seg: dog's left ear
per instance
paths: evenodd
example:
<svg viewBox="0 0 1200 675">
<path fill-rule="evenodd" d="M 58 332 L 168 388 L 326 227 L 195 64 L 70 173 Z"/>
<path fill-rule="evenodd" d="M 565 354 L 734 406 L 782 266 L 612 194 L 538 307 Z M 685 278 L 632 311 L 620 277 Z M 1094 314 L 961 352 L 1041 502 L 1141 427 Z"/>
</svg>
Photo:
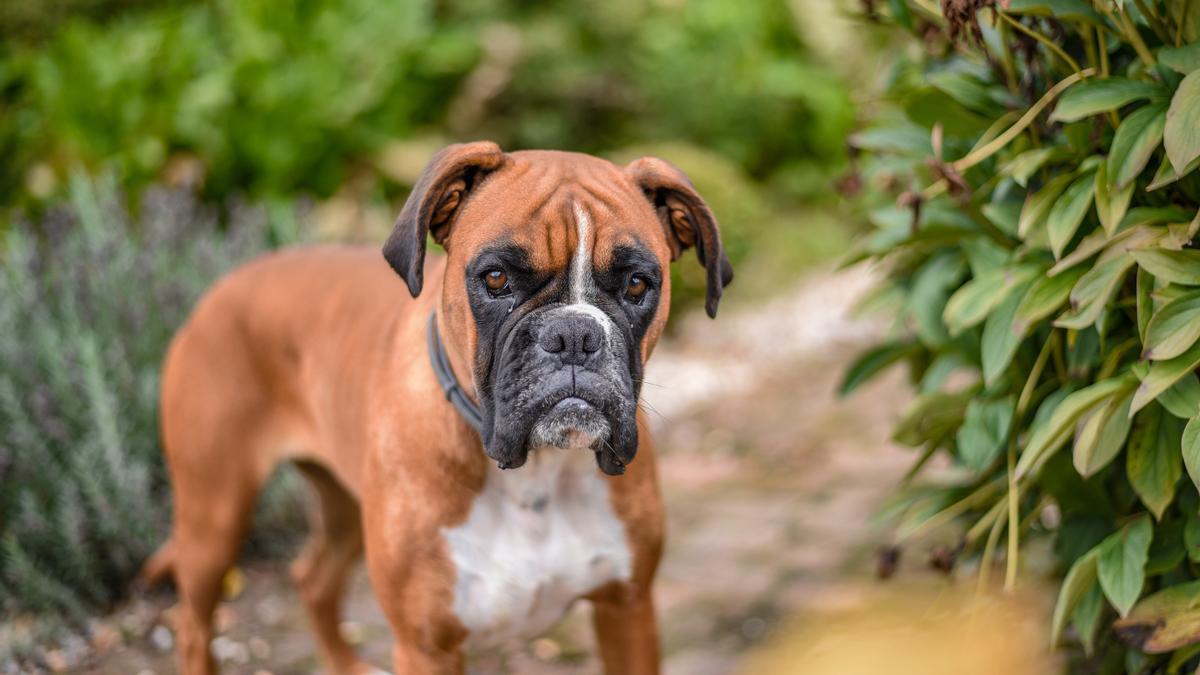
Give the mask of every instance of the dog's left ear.
<svg viewBox="0 0 1200 675">
<path fill-rule="evenodd" d="M 733 269 L 723 250 L 717 223 L 714 215 L 683 172 L 665 160 L 653 157 L 644 157 L 629 164 L 625 170 L 650 201 L 660 219 L 674 261 L 689 247 L 695 246 L 699 262 L 706 267 L 707 277 L 706 311 L 711 318 L 716 316 L 718 304 L 724 288 L 733 280 Z"/>
<path fill-rule="evenodd" d="M 420 176 L 402 210 L 383 248 L 383 255 L 392 268 L 404 279 L 413 297 L 418 297 L 423 285 L 423 267 L 426 249 L 426 237 L 431 234 L 436 243 L 444 245 L 455 217 L 470 191 L 488 174 L 504 164 L 507 155 L 493 142 L 481 141 L 471 143 L 451 145 L 438 152 L 429 162 Z"/>
</svg>

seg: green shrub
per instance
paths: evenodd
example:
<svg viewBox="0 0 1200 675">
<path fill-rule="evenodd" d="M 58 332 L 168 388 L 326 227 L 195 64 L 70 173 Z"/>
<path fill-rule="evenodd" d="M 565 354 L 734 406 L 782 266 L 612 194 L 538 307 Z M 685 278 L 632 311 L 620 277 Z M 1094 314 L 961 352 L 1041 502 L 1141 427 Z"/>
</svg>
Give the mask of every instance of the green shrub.
<svg viewBox="0 0 1200 675">
<path fill-rule="evenodd" d="M 164 539 L 170 510 L 157 426 L 158 375 L 167 343 L 204 288 L 224 270 L 265 248 L 269 241 L 291 237 L 287 218 L 269 220 L 263 208 L 234 207 L 223 232 L 212 210 L 200 206 L 185 193 L 153 189 L 145 194 L 136 223 L 118 207 L 111 186 L 98 189 L 82 178 L 72 181 L 70 207 L 51 211 L 36 228 L 24 223 L 11 228 L 0 247 L 0 617 L 24 610 L 77 618 L 120 597 L 145 556 Z M 304 520 L 301 511 L 277 508 L 282 496 L 276 488 L 269 530 L 296 530 Z"/>
<path fill-rule="evenodd" d="M 688 141 L 720 152 L 757 178 L 775 177 L 791 190 L 814 190 L 814 169 L 842 161 L 841 139 L 853 117 L 849 101 L 836 77 L 812 60 L 798 36 L 784 0 L 748 4 L 719 0 L 679 3 L 613 3 L 350 0 L 216 0 L 131 10 L 101 23 L 86 19 L 69 20 L 42 41 L 0 43 L 0 204 L 41 204 L 76 165 L 116 170 L 130 195 L 149 182 L 171 178 L 189 157 L 200 160 L 207 194 L 218 201 L 238 192 L 253 196 L 330 195 L 351 179 L 395 177 L 379 168 L 381 152 L 389 140 L 494 138 L 508 148 L 551 147 L 597 152 L 645 141 Z M 388 182 L 384 186 L 394 198 L 408 186 Z"/>
<path fill-rule="evenodd" d="M 1065 577 L 1053 618 L 1052 639 L 1083 646 L 1075 666 L 1097 672 L 1191 672 L 1200 653 L 1200 511 L 1200 340 L 1200 213 L 1200 4 L 1183 0 L 1031 0 L 943 2 L 944 13 L 927 0 L 893 0 L 873 9 L 920 38 L 888 72 L 886 104 L 873 125 L 851 138 L 860 152 L 858 173 L 842 185 L 866 188 L 862 201 L 875 228 L 862 241 L 859 255 L 882 263 L 888 277 L 880 296 L 899 303 L 899 337 L 865 354 L 847 374 L 846 391 L 893 362 L 906 361 L 919 396 L 894 432 L 897 441 L 922 449 L 914 474 L 934 455 L 947 455 L 956 466 L 949 484 L 909 485 L 898 498 L 900 541 L 955 521 L 965 526 L 960 557 L 979 560 L 985 576 L 1000 548 L 1010 587 L 1032 540 L 1049 540 Z"/>
</svg>

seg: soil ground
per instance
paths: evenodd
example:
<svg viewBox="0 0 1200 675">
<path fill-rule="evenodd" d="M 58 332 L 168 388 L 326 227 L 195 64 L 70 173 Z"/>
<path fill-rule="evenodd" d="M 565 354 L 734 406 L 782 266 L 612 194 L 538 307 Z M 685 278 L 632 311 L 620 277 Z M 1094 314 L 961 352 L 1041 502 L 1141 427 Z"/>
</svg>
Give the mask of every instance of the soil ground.
<svg viewBox="0 0 1200 675">
<path fill-rule="evenodd" d="M 699 316 L 687 316 L 651 359 L 644 398 L 654 415 L 668 519 L 668 544 L 655 589 L 668 675 L 707 675 L 768 670 L 805 638 L 785 639 L 801 620 L 860 603 L 873 589 L 874 551 L 887 537 L 868 523 L 913 457 L 888 441 L 888 429 L 909 397 L 898 372 L 889 374 L 844 400 L 834 394 L 847 362 L 881 331 L 877 323 L 850 318 L 847 310 L 870 283 L 870 275 L 861 269 L 838 273 L 818 273 L 774 300 L 741 310 L 728 301 L 716 323 Z M 213 645 L 225 673 L 319 673 L 313 644 L 283 561 L 243 566 L 231 585 L 237 594 L 220 609 L 221 636 Z M 174 673 L 169 616 L 170 592 L 137 598 L 106 621 L 113 638 L 95 650 L 83 673 Z M 557 675 L 599 673 L 586 608 L 581 602 L 555 630 L 538 640 L 473 659 L 471 672 Z M 347 598 L 344 629 L 369 661 L 387 667 L 390 645 L 388 632 L 360 565 Z"/>
</svg>

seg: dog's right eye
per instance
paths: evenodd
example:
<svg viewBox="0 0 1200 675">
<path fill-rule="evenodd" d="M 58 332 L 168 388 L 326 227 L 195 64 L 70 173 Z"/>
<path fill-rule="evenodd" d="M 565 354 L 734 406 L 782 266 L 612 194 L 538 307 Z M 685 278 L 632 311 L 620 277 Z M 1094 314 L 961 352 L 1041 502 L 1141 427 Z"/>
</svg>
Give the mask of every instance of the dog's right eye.
<svg viewBox="0 0 1200 675">
<path fill-rule="evenodd" d="M 512 291 L 506 272 L 501 269 L 498 268 L 489 270 L 483 274 L 483 279 L 488 290 L 489 295 L 494 298 L 510 295 Z"/>
</svg>

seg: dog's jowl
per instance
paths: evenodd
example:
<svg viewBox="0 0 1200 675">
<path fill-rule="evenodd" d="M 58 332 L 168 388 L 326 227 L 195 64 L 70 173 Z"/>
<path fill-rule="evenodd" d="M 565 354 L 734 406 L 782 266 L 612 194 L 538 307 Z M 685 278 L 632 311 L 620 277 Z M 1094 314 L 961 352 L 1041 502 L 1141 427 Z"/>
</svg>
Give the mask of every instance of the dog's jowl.
<svg viewBox="0 0 1200 675">
<path fill-rule="evenodd" d="M 175 499 L 172 537 L 144 568 L 147 581 L 173 573 L 180 597 L 178 646 L 184 674 L 213 672 L 209 646 L 222 578 L 236 559 L 259 491 L 278 462 L 293 461 L 311 483 L 317 504 L 310 540 L 292 569 L 328 669 L 338 673 L 370 673 L 339 633 L 338 606 L 347 571 L 364 551 L 372 585 L 394 634 L 393 667 L 397 673 L 462 673 L 467 650 L 536 636 L 550 627 L 578 598 L 592 602 L 601 658 L 609 674 L 656 673 L 659 657 L 651 584 L 661 551 L 663 520 L 652 445 L 637 405 L 643 369 L 667 321 L 670 296 L 669 264 L 691 247 L 708 273 L 706 310 L 714 317 L 722 291 L 732 278 L 713 215 L 683 174 L 664 160 L 646 157 L 623 167 L 586 155 L 545 151 L 505 152 L 490 142 L 449 146 L 433 158 L 410 195 L 383 250 L 327 246 L 284 251 L 250 262 L 215 285 L 201 301 L 167 353 L 162 385 L 162 432 Z M 445 255 L 425 255 L 429 237 L 445 248 Z"/>
</svg>

